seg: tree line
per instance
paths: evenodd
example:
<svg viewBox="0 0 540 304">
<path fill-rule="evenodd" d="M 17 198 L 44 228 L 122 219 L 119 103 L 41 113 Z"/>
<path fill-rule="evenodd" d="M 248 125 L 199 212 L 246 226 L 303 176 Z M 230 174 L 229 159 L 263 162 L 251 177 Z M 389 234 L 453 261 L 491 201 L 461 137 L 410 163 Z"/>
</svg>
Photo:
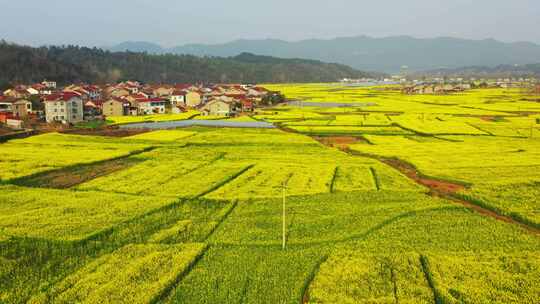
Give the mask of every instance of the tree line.
<svg viewBox="0 0 540 304">
<path fill-rule="evenodd" d="M 2 40 L 0 44 L 0 86 L 4 87 L 21 83 L 41 82 L 45 79 L 54 80 L 61 84 L 80 82 L 103 84 L 116 82 L 129 79 L 137 80 L 148 83 L 250 83 L 303 82 L 331 82 L 343 78 L 357 78 L 373 76 L 371 74 L 356 70 L 347 66 L 311 60 L 295 59 L 283 59 L 244 53 L 234 57 L 200 57 L 189 55 L 175 55 L 171 54 L 155 55 L 131 52 L 112 52 L 97 48 L 90 48 L 71 45 L 65 46 L 45 46 L 37 48 L 13 44 Z"/>
</svg>

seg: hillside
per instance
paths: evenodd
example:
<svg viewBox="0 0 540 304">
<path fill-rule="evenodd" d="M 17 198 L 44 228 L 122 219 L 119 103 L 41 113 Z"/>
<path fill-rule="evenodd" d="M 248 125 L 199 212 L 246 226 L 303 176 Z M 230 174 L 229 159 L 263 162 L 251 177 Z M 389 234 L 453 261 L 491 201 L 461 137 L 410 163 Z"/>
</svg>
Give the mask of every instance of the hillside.
<svg viewBox="0 0 540 304">
<path fill-rule="evenodd" d="M 304 58 L 344 64 L 358 69 L 391 73 L 399 71 L 402 66 L 408 66 L 411 71 L 431 70 L 442 68 L 456 68 L 466 66 L 485 66 L 492 67 L 503 64 L 526 64 L 540 62 L 540 46 L 530 42 L 505 43 L 491 39 L 479 40 L 473 40 L 444 37 L 425 39 L 420 39 L 407 36 L 398 36 L 382 38 L 375 38 L 364 36 L 358 36 L 325 40 L 315 39 L 292 42 L 271 39 L 263 40 L 238 40 L 223 44 L 208 45 L 200 44 L 190 44 L 168 49 L 158 48 L 154 45 L 144 51 L 150 52 L 218 56 L 234 56 L 242 52 L 246 52 L 283 58 Z M 137 50 L 144 49 L 144 44 L 138 43 L 125 44 L 123 49 Z"/>
<path fill-rule="evenodd" d="M 312 60 L 292 59 L 283 59 L 245 54 L 227 58 L 213 57 L 200 57 L 189 55 L 175 55 L 169 54 L 155 55 L 131 52 L 112 52 L 99 49 L 73 46 L 56 46 L 35 48 L 0 42 L 0 85 L 4 86 L 10 83 L 29 83 L 51 78 L 61 83 L 70 83 L 80 81 L 95 83 L 113 82 L 125 79 L 135 79 L 145 82 L 159 82 L 170 83 L 187 82 L 191 83 L 203 82 L 331 82 L 346 77 L 364 77 L 372 75 L 343 65 L 326 63 Z"/>
</svg>

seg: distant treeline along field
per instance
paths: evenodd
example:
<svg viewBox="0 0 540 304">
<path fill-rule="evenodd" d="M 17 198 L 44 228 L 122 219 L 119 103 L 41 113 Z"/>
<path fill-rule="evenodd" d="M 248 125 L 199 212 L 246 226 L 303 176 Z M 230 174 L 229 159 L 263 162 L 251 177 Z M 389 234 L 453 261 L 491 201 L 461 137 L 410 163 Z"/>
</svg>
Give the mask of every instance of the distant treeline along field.
<svg viewBox="0 0 540 304">
<path fill-rule="evenodd" d="M 329 82 L 344 78 L 359 78 L 377 75 L 359 71 L 344 65 L 325 63 L 313 60 L 295 59 L 282 59 L 245 53 L 230 58 L 214 57 L 200 57 L 188 55 L 152 55 L 144 53 L 122 52 L 110 52 L 99 49 L 74 46 L 55 46 L 35 48 L 0 41 L 0 89 L 14 83 L 29 83 L 53 78 L 60 83 L 86 82 L 95 83 L 117 82 L 126 79 L 136 79 L 143 82 L 182 83 L 213 82 L 226 83 L 262 82 L 266 83 L 281 82 Z"/>
</svg>

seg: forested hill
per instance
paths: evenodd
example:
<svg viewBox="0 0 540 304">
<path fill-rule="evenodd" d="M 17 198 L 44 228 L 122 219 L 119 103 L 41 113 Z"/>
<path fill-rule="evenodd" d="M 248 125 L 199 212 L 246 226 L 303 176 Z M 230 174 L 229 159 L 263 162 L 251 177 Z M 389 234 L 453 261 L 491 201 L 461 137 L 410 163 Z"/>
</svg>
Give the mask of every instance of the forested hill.
<svg viewBox="0 0 540 304">
<path fill-rule="evenodd" d="M 174 55 L 170 54 L 156 55 L 128 52 L 111 52 L 99 49 L 74 46 L 55 46 L 35 48 L 7 43 L 3 41 L 0 44 L 0 85 L 11 83 L 28 83 L 51 79 L 63 84 L 81 81 L 93 83 L 115 82 L 126 79 L 135 79 L 140 81 L 157 83 L 238 82 L 329 82 L 344 78 L 359 78 L 373 75 L 353 69 L 344 65 L 325 63 L 313 60 L 293 59 L 283 59 L 244 53 L 235 57 L 224 58 L 216 57 L 198 57 L 190 55 Z"/>
</svg>

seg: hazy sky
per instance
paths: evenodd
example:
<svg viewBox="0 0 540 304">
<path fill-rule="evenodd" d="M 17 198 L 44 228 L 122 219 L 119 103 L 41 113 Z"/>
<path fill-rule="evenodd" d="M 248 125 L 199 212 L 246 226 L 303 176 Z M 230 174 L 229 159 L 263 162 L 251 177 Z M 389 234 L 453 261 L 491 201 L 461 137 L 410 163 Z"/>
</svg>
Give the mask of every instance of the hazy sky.
<svg viewBox="0 0 540 304">
<path fill-rule="evenodd" d="M 529 41 L 540 43 L 540 0 L 328 0 L 196 0 L 192 1 L 180 0 L 51 0 L 47 1 L 27 0 L 0 0 L 0 37 L 9 41 L 33 45 L 51 44 L 111 45 L 125 41 L 148 41 L 170 46 L 192 43 L 218 43 L 243 38 L 277 38 L 287 40 L 365 35 L 377 37 L 400 35 L 423 37 L 449 36 L 476 39 L 493 38 L 504 41 Z"/>
</svg>

